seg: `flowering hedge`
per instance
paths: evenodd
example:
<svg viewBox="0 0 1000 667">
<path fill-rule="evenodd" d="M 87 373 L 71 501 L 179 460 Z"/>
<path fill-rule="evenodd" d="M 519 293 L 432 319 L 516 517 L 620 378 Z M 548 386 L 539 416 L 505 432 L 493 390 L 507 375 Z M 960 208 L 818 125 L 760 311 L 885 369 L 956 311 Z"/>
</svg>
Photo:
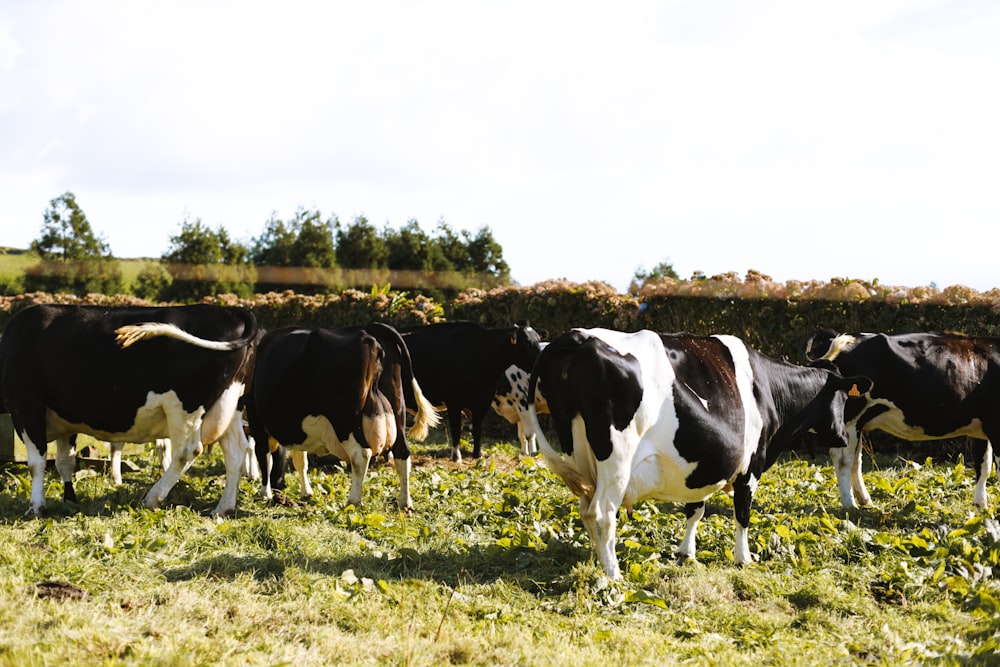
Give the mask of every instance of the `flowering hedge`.
<svg viewBox="0 0 1000 667">
<path fill-rule="evenodd" d="M 685 281 L 664 279 L 623 295 L 603 282 L 574 283 L 556 279 L 525 287 L 515 286 L 467 290 L 444 304 L 417 293 L 391 290 L 388 286 L 367 292 L 350 289 L 335 294 L 304 295 L 285 290 L 243 298 L 228 294 L 207 298 L 203 302 L 240 306 L 253 311 L 265 329 L 289 325 L 340 327 L 380 320 L 395 326 L 410 326 L 448 320 L 470 320 L 493 328 L 526 319 L 550 338 L 578 326 L 633 330 L 644 328 L 667 332 L 726 333 L 737 335 L 767 354 L 801 363 L 803 343 L 815 327 L 828 327 L 843 331 L 951 331 L 1000 336 L 1000 288 L 982 294 L 964 286 L 903 288 L 862 281 L 834 278 L 829 283 L 790 281 L 782 284 L 752 270 L 742 280 L 734 273 Z M 74 303 L 110 306 L 127 305 L 155 305 L 132 296 L 92 294 L 82 298 L 62 294 L 33 293 L 0 298 L 0 324 L 5 324 L 15 311 L 34 303 Z"/>
</svg>

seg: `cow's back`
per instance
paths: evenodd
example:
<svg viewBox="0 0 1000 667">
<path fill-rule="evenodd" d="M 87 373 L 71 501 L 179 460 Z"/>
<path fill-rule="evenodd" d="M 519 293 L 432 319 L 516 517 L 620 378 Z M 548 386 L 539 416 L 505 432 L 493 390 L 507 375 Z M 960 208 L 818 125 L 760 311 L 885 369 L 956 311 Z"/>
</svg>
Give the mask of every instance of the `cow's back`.
<svg viewBox="0 0 1000 667">
<path fill-rule="evenodd" d="M 107 308 L 94 306 L 40 305 L 21 310 L 5 328 L 0 351 L 0 382 L 16 422 L 25 420 L 30 428 L 38 429 L 45 409 L 55 412 L 63 422 L 85 425 L 91 430 L 107 433 L 126 433 L 132 426 L 137 410 L 145 404 L 150 393 L 161 394 L 174 391 L 186 411 L 212 405 L 232 381 L 250 370 L 253 345 L 227 351 L 205 349 L 168 336 L 156 337 L 122 348 L 116 340 L 115 331 L 123 326 L 151 322 L 170 323 L 197 337 L 215 341 L 236 339 L 257 333 L 252 314 L 241 315 L 228 308 L 208 306 L 149 308 Z M 40 442 L 52 438 L 52 434 L 32 433 Z"/>
</svg>

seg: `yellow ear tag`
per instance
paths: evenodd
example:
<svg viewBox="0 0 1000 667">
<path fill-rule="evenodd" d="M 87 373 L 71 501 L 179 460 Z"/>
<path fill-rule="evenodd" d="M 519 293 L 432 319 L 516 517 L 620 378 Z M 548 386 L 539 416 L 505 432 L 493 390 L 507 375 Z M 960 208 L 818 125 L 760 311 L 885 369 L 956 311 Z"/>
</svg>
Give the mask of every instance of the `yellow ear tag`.
<svg viewBox="0 0 1000 667">
<path fill-rule="evenodd" d="M 857 397 L 861 396 L 861 394 L 856 384 L 853 384 L 851 388 L 848 393 L 848 396 L 853 397 Z"/>
</svg>

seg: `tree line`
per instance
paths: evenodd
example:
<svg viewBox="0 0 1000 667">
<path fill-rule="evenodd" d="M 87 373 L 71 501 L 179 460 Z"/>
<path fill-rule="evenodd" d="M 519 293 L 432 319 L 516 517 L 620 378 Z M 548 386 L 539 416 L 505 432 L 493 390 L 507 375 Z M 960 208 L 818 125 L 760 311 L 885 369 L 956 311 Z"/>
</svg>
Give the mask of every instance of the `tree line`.
<svg viewBox="0 0 1000 667">
<path fill-rule="evenodd" d="M 247 297 L 255 293 L 289 290 L 307 294 L 337 291 L 352 287 L 366 289 L 391 282 L 394 286 L 447 295 L 472 287 L 488 288 L 510 284 L 510 269 L 503 257 L 503 250 L 486 225 L 474 233 L 453 229 L 441 219 L 432 233 L 425 232 L 414 218 L 397 230 L 387 225 L 379 229 L 361 214 L 345 225 L 334 215 L 324 219 L 319 211 L 301 208 L 285 220 L 274 214 L 266 221 L 261 234 L 247 243 L 232 238 L 224 227 L 212 228 L 197 218 L 184 218 L 178 233 L 170 237 L 169 246 L 156 263 L 150 264 L 128 286 L 123 279 L 120 260 L 113 256 L 107 242 L 93 230 L 74 194 L 68 191 L 52 200 L 44 214 L 40 235 L 29 246 L 40 260 L 25 272 L 22 286 L 13 287 L 28 292 L 130 294 L 153 301 L 187 302 L 223 292 Z"/>
</svg>

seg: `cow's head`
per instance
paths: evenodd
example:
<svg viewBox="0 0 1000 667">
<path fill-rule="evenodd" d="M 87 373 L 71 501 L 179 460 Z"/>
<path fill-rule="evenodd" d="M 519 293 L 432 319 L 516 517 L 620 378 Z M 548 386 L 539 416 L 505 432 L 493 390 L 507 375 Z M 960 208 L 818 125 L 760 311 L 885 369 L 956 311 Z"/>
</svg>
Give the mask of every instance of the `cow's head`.
<svg viewBox="0 0 1000 667">
<path fill-rule="evenodd" d="M 796 390 L 804 392 L 799 398 L 801 402 L 785 420 L 768 444 L 765 469 L 769 468 L 777 459 L 780 454 L 791 446 L 807 433 L 813 434 L 823 448 L 847 447 L 848 436 L 845 424 L 845 407 L 851 399 L 861 398 L 872 389 L 873 383 L 869 378 L 861 376 L 843 377 L 831 362 L 821 360 L 811 364 L 795 384 Z"/>
<path fill-rule="evenodd" d="M 536 360 L 541 351 L 541 337 L 537 331 L 531 327 L 527 320 L 520 320 L 510 330 L 510 337 L 509 341 L 512 349 L 511 363 L 515 364 L 521 368 L 530 371 L 533 367 Z"/>
<path fill-rule="evenodd" d="M 859 399 L 870 392 L 874 382 L 866 376 L 855 376 L 847 377 L 841 376 L 833 364 L 824 360 L 818 360 L 810 365 L 826 374 L 825 383 L 816 400 L 817 414 L 810 430 L 817 434 L 821 445 L 828 447 L 846 447 L 848 443 L 845 421 L 845 406 L 850 399 Z"/>
</svg>

